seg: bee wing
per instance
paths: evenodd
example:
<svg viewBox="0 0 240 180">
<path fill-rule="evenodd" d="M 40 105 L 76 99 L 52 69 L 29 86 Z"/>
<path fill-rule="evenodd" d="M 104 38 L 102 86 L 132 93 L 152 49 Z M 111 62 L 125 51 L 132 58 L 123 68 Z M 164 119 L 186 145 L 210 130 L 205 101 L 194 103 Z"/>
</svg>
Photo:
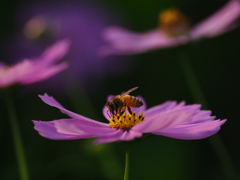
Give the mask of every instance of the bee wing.
<svg viewBox="0 0 240 180">
<path fill-rule="evenodd" d="M 135 87 L 131 89 L 121 95 L 120 98 L 121 98 L 126 95 L 127 95 L 131 92 L 137 89 L 139 87 Z"/>
</svg>

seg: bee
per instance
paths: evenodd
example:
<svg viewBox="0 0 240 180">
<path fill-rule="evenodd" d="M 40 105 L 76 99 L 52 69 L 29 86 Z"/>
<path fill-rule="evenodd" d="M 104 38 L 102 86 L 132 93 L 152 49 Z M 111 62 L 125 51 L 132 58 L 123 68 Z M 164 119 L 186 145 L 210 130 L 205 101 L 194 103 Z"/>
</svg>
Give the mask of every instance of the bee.
<svg viewBox="0 0 240 180">
<path fill-rule="evenodd" d="M 131 96 L 130 97 L 129 93 L 137 89 L 139 87 L 135 87 L 120 95 L 118 95 L 114 97 L 109 101 L 106 104 L 106 106 L 111 114 L 113 115 L 120 114 L 120 115 L 126 111 L 127 109 L 129 113 L 132 114 L 131 108 L 129 107 L 139 107 L 143 105 L 143 102 L 139 99 L 137 97 Z"/>
</svg>

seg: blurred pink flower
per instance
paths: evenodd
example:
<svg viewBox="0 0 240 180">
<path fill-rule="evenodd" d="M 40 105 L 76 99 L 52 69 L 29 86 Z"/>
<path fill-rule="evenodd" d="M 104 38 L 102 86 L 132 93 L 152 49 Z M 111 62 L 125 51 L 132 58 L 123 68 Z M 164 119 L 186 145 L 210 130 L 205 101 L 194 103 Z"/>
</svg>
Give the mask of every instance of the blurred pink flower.
<svg viewBox="0 0 240 180">
<path fill-rule="evenodd" d="M 163 29 L 156 29 L 143 33 L 135 33 L 124 29 L 120 27 L 107 27 L 103 33 L 103 38 L 108 44 L 101 47 L 99 53 L 103 56 L 114 54 L 130 54 L 141 53 L 155 49 L 164 48 L 185 44 L 192 40 L 197 40 L 203 38 L 207 38 L 217 36 L 230 30 L 234 28 L 238 25 L 236 21 L 240 16 L 240 0 L 229 0 L 229 2 L 223 7 L 214 14 L 209 17 L 188 30 L 185 34 L 173 37 L 167 36 Z"/>
<path fill-rule="evenodd" d="M 185 101 L 178 104 L 174 101 L 169 101 L 146 110 L 146 104 L 138 108 L 132 108 L 132 114 L 125 113 L 122 115 L 117 117 L 112 115 L 110 119 L 107 108 L 104 106 L 103 113 L 106 119 L 110 121 L 107 123 L 99 122 L 67 110 L 52 97 L 45 94 L 43 96 L 39 96 L 46 104 L 58 108 L 63 113 L 71 117 L 71 118 L 62 119 L 46 122 L 33 120 L 35 130 L 37 130 L 42 137 L 57 140 L 68 140 L 90 138 L 98 138 L 95 142 L 95 144 L 108 143 L 118 141 L 130 141 L 136 138 L 142 137 L 144 133 L 150 133 L 178 139 L 189 140 L 200 139 L 205 138 L 214 134 L 220 130 L 220 126 L 225 123 L 226 120 L 214 120 L 215 116 L 210 116 L 211 111 L 200 110 L 200 105 L 185 105 Z M 136 124 L 133 124 L 127 128 L 125 127 L 133 122 Z M 138 98 L 144 102 L 143 98 L 139 97 Z M 118 128 L 114 128 L 113 126 L 118 126 Z M 107 98 L 109 99 L 113 96 Z"/>
<path fill-rule="evenodd" d="M 68 60 L 69 67 L 64 73 L 63 75 L 72 81 L 68 81 L 68 88 L 73 87 L 94 89 L 94 87 L 100 88 L 103 78 L 111 76 L 117 76 L 127 71 L 131 65 L 126 59 L 122 60 L 119 56 L 119 63 L 113 62 L 113 57 L 103 58 L 99 57 L 97 53 L 99 47 L 105 44 L 100 35 L 102 31 L 107 25 L 113 23 L 113 16 L 109 17 L 110 10 L 104 6 L 104 4 L 91 1 L 74 1 L 64 0 L 57 3 L 50 1 L 33 1 L 30 3 L 22 4 L 17 10 L 16 17 L 16 24 L 15 33 L 8 37 L 4 43 L 3 55 L 11 62 L 15 59 L 22 59 L 26 57 L 33 57 L 42 52 L 44 48 L 55 42 L 66 38 L 70 40 L 71 46 L 66 57 Z M 59 75 L 49 80 L 40 84 L 34 85 L 32 89 L 46 91 L 46 88 L 52 92 L 57 90 L 62 95 L 66 94 L 63 88 L 59 89 L 59 86 L 66 86 L 65 82 Z M 94 79 L 95 83 L 91 83 Z"/>
<path fill-rule="evenodd" d="M 14 84 L 22 84 L 22 85 L 34 83 L 51 77 L 52 76 L 67 68 L 68 66 L 66 62 L 59 62 L 66 54 L 68 52 L 69 46 L 69 41 L 65 39 L 66 40 L 63 40 L 59 41 L 50 47 L 45 50 L 40 56 L 40 57 L 30 60 L 31 59 L 25 59 L 22 61 L 14 65 L 8 66 L 3 63 L 0 64 L 0 88 L 2 88 L 10 86 Z"/>
</svg>

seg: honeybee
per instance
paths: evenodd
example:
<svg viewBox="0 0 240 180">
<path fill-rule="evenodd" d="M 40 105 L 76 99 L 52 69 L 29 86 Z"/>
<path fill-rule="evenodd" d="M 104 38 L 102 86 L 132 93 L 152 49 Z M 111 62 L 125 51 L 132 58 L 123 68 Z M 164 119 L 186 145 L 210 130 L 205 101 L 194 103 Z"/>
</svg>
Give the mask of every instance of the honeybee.
<svg viewBox="0 0 240 180">
<path fill-rule="evenodd" d="M 120 114 L 120 115 L 126 111 L 127 109 L 131 115 L 132 113 L 130 106 L 131 107 L 139 107 L 143 105 L 143 102 L 139 99 L 137 97 L 131 96 L 130 97 L 129 93 L 137 89 L 139 87 L 135 87 L 120 95 L 118 95 L 114 97 L 109 101 L 106 104 L 106 106 L 111 114 L 113 115 Z"/>
</svg>

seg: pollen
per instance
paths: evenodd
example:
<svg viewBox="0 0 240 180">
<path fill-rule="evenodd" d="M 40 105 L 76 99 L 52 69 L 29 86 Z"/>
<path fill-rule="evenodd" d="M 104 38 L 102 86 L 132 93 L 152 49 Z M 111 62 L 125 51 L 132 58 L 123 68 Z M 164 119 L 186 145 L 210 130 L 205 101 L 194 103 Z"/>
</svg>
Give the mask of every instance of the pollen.
<svg viewBox="0 0 240 180">
<path fill-rule="evenodd" d="M 181 12 L 176 9 L 172 8 L 170 8 L 160 13 L 159 18 L 160 27 L 161 31 L 165 33 L 165 35 L 172 37 L 174 37 L 182 35 L 186 35 L 189 30 L 190 25 L 189 21 Z"/>
<path fill-rule="evenodd" d="M 109 124 L 110 127 L 119 129 L 128 130 L 130 129 L 135 125 L 143 121 L 145 117 L 143 113 L 141 113 L 138 115 L 137 116 L 135 111 L 132 111 L 132 113 L 126 114 L 126 112 L 124 112 L 124 113 L 120 115 L 121 114 L 112 114 L 111 117 Z"/>
</svg>

